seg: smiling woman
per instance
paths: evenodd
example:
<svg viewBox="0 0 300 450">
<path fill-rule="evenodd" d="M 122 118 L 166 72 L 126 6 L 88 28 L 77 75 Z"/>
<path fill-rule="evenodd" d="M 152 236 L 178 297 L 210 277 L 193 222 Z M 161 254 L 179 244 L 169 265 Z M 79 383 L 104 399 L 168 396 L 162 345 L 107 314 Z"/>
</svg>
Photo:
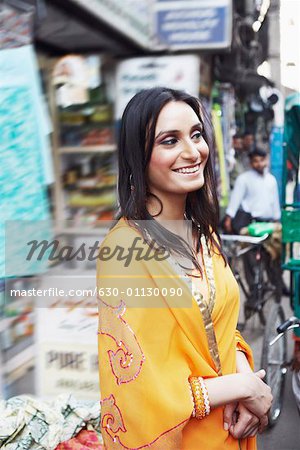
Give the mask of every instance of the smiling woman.
<svg viewBox="0 0 300 450">
<path fill-rule="evenodd" d="M 218 207 L 212 163 L 214 146 L 211 123 L 199 100 L 184 92 L 163 88 L 155 88 L 138 93 L 128 104 L 123 115 L 119 143 L 119 173 L 118 184 L 119 204 L 118 221 L 105 238 L 100 249 L 109 248 L 111 258 L 97 260 L 97 284 L 99 295 L 99 365 L 101 396 L 101 427 L 106 449 L 207 450 L 256 450 L 255 435 L 267 425 L 266 417 L 272 398 L 269 387 L 262 381 L 265 372 L 252 373 L 253 363 L 251 350 L 236 329 L 239 305 L 238 287 L 224 256 L 217 231 L 218 219 Z M 135 251 L 129 264 L 113 250 L 118 247 L 133 248 L 136 240 L 151 258 L 142 258 Z M 114 296 L 109 293 L 116 291 L 120 295 Z M 144 297 L 143 292 L 151 293 Z"/>
<path fill-rule="evenodd" d="M 219 221 L 218 214 L 219 209 L 216 194 L 214 173 L 212 167 L 214 144 L 212 125 L 207 113 L 197 99 L 184 92 L 165 88 L 156 88 L 140 92 L 128 103 L 123 115 L 119 143 L 119 166 L 118 189 L 120 208 L 117 218 L 123 218 L 147 221 L 152 230 L 152 236 L 160 245 L 173 248 L 182 256 L 188 256 L 196 268 L 201 271 L 198 259 L 191 250 L 179 236 L 186 238 L 186 231 L 181 228 L 187 228 L 182 219 L 187 219 L 196 237 L 196 252 L 200 252 L 199 227 L 204 235 L 220 250 L 219 241 L 216 236 Z M 158 226 L 164 221 L 172 221 L 171 225 L 176 233 L 170 234 L 166 228 Z M 199 170 L 194 173 L 186 174 L 199 165 Z"/>
<path fill-rule="evenodd" d="M 182 101 L 170 102 L 164 106 L 159 115 L 156 126 L 155 133 L 156 135 L 151 157 L 147 170 L 148 184 L 150 192 L 158 196 L 163 202 L 163 198 L 176 196 L 178 202 L 180 194 L 184 207 L 187 194 L 201 188 L 204 183 L 204 170 L 209 152 L 208 146 L 203 136 L 203 127 L 194 111 L 189 105 Z"/>
</svg>

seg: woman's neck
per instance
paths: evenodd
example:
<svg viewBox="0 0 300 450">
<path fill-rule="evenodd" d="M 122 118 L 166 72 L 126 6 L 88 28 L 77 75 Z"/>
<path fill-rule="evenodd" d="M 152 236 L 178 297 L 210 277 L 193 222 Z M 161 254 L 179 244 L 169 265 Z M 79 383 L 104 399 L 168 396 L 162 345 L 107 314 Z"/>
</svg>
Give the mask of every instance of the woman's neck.
<svg viewBox="0 0 300 450">
<path fill-rule="evenodd" d="M 187 194 L 180 195 L 176 194 L 172 195 L 164 195 L 160 192 L 158 196 L 162 203 L 162 207 L 156 198 L 150 195 L 148 198 L 147 205 L 148 212 L 163 226 L 184 239 L 190 241 L 192 234 L 192 225 L 191 221 L 186 221 L 185 218 L 186 200 Z"/>
<path fill-rule="evenodd" d="M 186 207 L 186 202 L 187 194 L 178 195 L 180 194 L 169 194 L 163 195 L 160 191 L 159 195 L 157 195 L 161 202 L 161 203 L 152 195 L 149 196 L 147 200 L 147 208 L 149 213 L 158 221 L 163 220 L 172 221 L 180 221 L 184 220 L 184 215 Z M 155 195 L 155 192 L 152 193 Z"/>
</svg>

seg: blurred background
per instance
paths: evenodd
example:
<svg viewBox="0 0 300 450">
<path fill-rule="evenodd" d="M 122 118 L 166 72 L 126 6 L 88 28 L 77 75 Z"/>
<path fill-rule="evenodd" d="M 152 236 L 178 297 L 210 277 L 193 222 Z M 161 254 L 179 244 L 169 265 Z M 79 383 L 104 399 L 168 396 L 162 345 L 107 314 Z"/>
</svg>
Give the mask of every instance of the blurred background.
<svg viewBox="0 0 300 450">
<path fill-rule="evenodd" d="M 117 207 L 116 187 L 117 179 L 116 136 L 123 110 L 129 99 L 139 90 L 160 85 L 186 90 L 201 99 L 211 113 L 216 137 L 215 169 L 217 176 L 221 218 L 225 213 L 234 183 L 241 161 L 237 155 L 239 146 L 245 153 L 255 144 L 267 151 L 270 170 L 277 180 L 281 200 L 287 196 L 292 201 L 299 201 L 299 137 L 295 137 L 284 158 L 286 113 L 294 110 L 292 119 L 300 137 L 299 97 L 300 93 L 300 0 L 95 0 L 0 0 L 0 7 L 0 250 L 0 327 L 1 343 L 0 395 L 5 399 L 24 394 L 32 394 L 41 399 L 55 399 L 58 395 L 70 392 L 80 399 L 99 400 L 97 360 L 97 312 L 95 291 L 95 250 L 111 224 Z M 28 258 L 28 251 L 44 241 L 43 254 L 40 258 Z"/>
</svg>

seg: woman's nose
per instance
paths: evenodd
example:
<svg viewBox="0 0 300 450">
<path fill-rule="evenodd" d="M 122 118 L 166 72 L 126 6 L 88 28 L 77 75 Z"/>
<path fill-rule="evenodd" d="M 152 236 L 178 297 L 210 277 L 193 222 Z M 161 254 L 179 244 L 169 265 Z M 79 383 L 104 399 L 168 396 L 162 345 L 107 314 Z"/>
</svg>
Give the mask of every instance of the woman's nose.
<svg viewBox="0 0 300 450">
<path fill-rule="evenodd" d="M 188 159 L 197 160 L 199 157 L 199 151 L 197 147 L 193 141 L 189 140 L 188 140 L 184 142 L 183 151 L 182 149 L 181 156 L 184 158 Z"/>
</svg>

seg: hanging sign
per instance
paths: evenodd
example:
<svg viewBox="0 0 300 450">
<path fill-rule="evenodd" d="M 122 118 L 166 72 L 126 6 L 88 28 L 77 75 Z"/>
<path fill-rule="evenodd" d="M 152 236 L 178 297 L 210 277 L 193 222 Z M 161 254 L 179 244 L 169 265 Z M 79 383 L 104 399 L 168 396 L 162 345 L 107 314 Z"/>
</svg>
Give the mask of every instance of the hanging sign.
<svg viewBox="0 0 300 450">
<path fill-rule="evenodd" d="M 150 28 L 151 22 L 149 19 L 151 6 L 148 2 L 137 0 L 88 0 L 73 0 L 73 2 L 84 8 L 107 23 L 113 28 L 114 28 L 143 47 L 150 47 Z"/>
<path fill-rule="evenodd" d="M 151 57 L 132 58 L 124 61 L 118 65 L 116 79 L 116 119 L 120 119 L 127 103 L 139 91 L 157 86 L 166 86 L 170 88 L 183 90 L 187 91 L 190 95 L 198 96 L 199 92 L 200 78 L 200 58 L 196 55 L 177 55 L 175 56 Z"/>
<path fill-rule="evenodd" d="M 229 47 L 231 43 L 232 25 L 232 0 L 227 0 L 156 0 L 154 18 L 154 27 L 155 45 L 156 49 L 160 48 L 177 49 L 216 49 Z"/>
</svg>

